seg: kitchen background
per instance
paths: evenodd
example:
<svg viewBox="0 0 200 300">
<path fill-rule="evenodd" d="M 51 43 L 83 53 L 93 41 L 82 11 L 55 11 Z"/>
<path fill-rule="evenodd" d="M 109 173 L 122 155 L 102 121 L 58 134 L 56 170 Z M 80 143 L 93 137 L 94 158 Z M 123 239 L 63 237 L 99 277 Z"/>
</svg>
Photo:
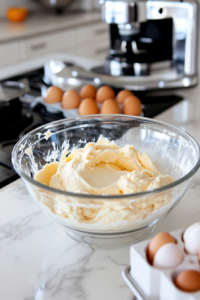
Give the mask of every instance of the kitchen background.
<svg viewBox="0 0 200 300">
<path fill-rule="evenodd" d="M 56 77 L 51 78 L 51 71 L 54 72 L 55 66 L 59 69 L 61 65 L 52 64 L 52 60 L 64 61 L 68 72 L 72 63 L 87 70 L 96 69 L 102 71 L 109 48 L 109 25 L 101 20 L 100 6 L 97 0 L 72 0 L 72 4 L 66 7 L 63 12 L 43 8 L 38 2 L 46 1 L 53 4 L 55 0 L 0 0 L 0 81 L 10 80 L 19 81 L 26 87 L 26 93 L 19 99 L 15 98 L 9 102 L 10 105 L 4 107 L 8 111 L 0 110 L 0 126 L 1 130 L 0 141 L 0 188 L 17 178 L 12 166 L 11 159 L 11 152 L 17 140 L 29 131 L 39 126 L 64 117 L 71 117 L 77 115 L 77 109 L 69 111 L 61 106 L 53 108 L 44 101 L 48 85 L 62 85 L 62 78 Z M 195 41 L 188 47 L 178 49 L 178 59 L 180 53 L 180 66 L 177 73 L 173 66 L 162 64 L 166 57 L 160 58 L 161 64 L 152 69 L 152 80 L 147 79 L 141 80 L 136 80 L 137 84 L 133 84 L 132 77 L 126 84 L 130 90 L 130 86 L 136 88 L 135 94 L 143 104 L 138 106 L 144 117 L 152 118 L 184 99 L 181 92 L 177 94 L 171 88 L 177 86 L 188 87 L 197 83 L 195 52 L 198 42 L 195 23 L 192 32 L 186 31 L 184 26 L 180 26 L 180 18 L 178 23 L 176 35 L 177 41 L 182 40 L 182 36 L 187 36 L 187 41 Z M 26 7 L 28 14 L 27 18 L 21 22 L 13 22 L 6 14 L 9 7 L 21 7 Z M 181 64 L 183 55 L 191 60 L 191 66 L 195 66 L 189 78 L 183 74 L 180 77 L 180 70 L 184 70 Z M 123 80 L 120 85 L 117 77 L 102 79 L 102 83 L 115 87 L 115 93 L 119 92 L 119 87 L 124 85 Z M 163 49 L 163 41 L 168 44 L 164 30 L 160 45 L 161 49 L 155 44 L 152 52 L 166 55 Z M 143 91 L 145 85 L 151 89 L 156 87 L 160 89 L 159 92 Z M 190 111 L 185 101 L 183 115 L 187 118 Z M 148 73 L 148 64 L 138 64 L 142 71 L 146 70 Z M 162 89 L 165 84 L 171 87 L 167 90 Z M 9 100 L 13 90 L 8 88 Z M 0 89 L 0 95 L 5 101 L 5 96 Z M 188 66 L 184 61 L 184 68 L 188 72 Z M 138 66 L 136 62 L 134 72 L 138 72 Z M 78 72 L 72 66 L 73 73 Z M 20 11 L 14 11 L 14 16 Z M 101 80 L 95 77 L 91 80 Z M 196 37 L 191 40 L 190 35 Z M 129 69 L 124 71 L 128 73 Z M 166 78 L 171 78 L 171 81 Z M 6 85 L 6 82 L 1 85 Z"/>
<path fill-rule="evenodd" d="M 0 17 L 5 17 L 5 13 L 8 7 L 15 6 L 24 6 L 31 12 L 37 12 L 41 11 L 41 7 L 40 4 L 38 4 L 37 0 L 1 0 L 0 3 Z M 99 8 L 99 1 L 97 0 L 77 0 L 67 8 L 69 9 L 67 10 L 73 10 L 80 9 L 89 10 L 97 8 Z"/>
<path fill-rule="evenodd" d="M 43 7 L 35 0 L 2 0 L 0 3 L 0 67 L 6 66 L 54 52 L 60 52 L 78 55 L 85 57 L 89 57 L 103 61 L 108 51 L 109 46 L 108 31 L 108 25 L 104 23 L 100 20 L 100 9 L 98 0 L 76 0 L 64 9 L 63 13 L 57 15 L 54 10 L 49 10 Z M 28 11 L 28 15 L 26 21 L 15 23 L 6 19 L 6 12 L 9 7 L 17 7 L 24 6 Z"/>
</svg>

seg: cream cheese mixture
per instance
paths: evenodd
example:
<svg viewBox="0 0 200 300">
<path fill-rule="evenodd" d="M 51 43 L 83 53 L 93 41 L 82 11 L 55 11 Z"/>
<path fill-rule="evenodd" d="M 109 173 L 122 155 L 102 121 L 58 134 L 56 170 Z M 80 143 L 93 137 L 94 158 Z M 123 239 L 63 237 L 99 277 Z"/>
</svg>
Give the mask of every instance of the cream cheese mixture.
<svg viewBox="0 0 200 300">
<path fill-rule="evenodd" d="M 53 162 L 45 165 L 35 176 L 36 180 L 51 187 L 70 192 L 94 195 L 119 195 L 142 192 L 158 188 L 173 182 L 173 178 L 168 175 L 162 175 L 146 153 L 142 154 L 133 145 L 127 145 L 121 148 L 114 143 L 100 136 L 96 144 L 93 142 L 86 144 L 84 148 L 74 149 L 68 156 L 64 156 L 60 162 Z M 131 222 L 141 218 L 146 218 L 149 213 L 159 209 L 170 202 L 170 197 L 165 194 L 143 198 L 136 201 L 123 199 L 117 200 L 104 199 L 106 200 L 85 199 L 69 197 L 57 194 L 55 197 L 48 197 L 44 203 L 55 213 L 60 216 L 76 220 L 85 223 L 95 223 L 97 222 L 106 224 L 118 221 L 127 221 Z"/>
</svg>

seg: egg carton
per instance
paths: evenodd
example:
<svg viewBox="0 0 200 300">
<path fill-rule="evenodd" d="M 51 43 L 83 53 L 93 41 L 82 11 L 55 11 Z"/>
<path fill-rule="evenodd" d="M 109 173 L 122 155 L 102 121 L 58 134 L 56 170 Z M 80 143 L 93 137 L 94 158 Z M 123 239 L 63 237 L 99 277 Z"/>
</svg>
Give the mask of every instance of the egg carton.
<svg viewBox="0 0 200 300">
<path fill-rule="evenodd" d="M 59 113 L 61 112 L 65 118 L 68 118 L 75 117 L 79 116 L 78 111 L 78 109 L 63 109 L 61 103 L 59 102 L 50 104 L 45 102 L 43 97 L 36 97 L 35 102 L 37 102 L 43 104 L 48 112 L 53 113 Z M 120 107 L 121 114 L 123 114 L 123 106 L 121 105 L 119 105 Z M 100 110 L 102 104 L 98 104 L 99 110 Z M 140 116 L 144 116 L 143 111 Z M 142 107 L 143 109 L 143 106 Z"/>
<path fill-rule="evenodd" d="M 40 103 L 44 105 L 47 111 L 54 114 L 59 113 L 61 112 L 65 118 L 68 118 L 80 116 L 78 114 L 78 109 L 63 109 L 60 102 L 50 104 L 45 102 L 43 97 L 36 97 L 34 101 Z"/>
<path fill-rule="evenodd" d="M 185 230 L 181 229 L 170 233 L 175 239 L 178 245 L 183 252 L 183 259 L 181 263 L 177 267 L 170 269 L 160 269 L 156 268 L 149 264 L 147 257 L 147 249 L 149 244 L 151 240 L 144 241 L 130 247 L 130 267 L 128 267 L 123 271 L 122 275 L 127 284 L 130 288 L 138 300 L 195 300 L 200 299 L 200 291 L 191 293 L 187 293 L 180 290 L 176 287 L 173 281 L 180 272 L 189 269 L 200 271 L 200 266 L 198 260 L 198 256 L 194 255 L 187 254 L 184 249 L 184 244 L 182 238 Z"/>
</svg>

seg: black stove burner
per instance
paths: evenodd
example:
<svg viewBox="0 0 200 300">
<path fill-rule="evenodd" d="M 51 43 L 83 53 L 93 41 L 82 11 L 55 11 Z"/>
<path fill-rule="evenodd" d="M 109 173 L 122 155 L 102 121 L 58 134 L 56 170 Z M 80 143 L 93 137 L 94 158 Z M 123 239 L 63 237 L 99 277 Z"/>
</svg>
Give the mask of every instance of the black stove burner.
<svg viewBox="0 0 200 300">
<path fill-rule="evenodd" d="M 64 118 L 62 113 L 55 114 L 47 112 L 44 106 L 41 104 L 34 102 L 34 98 L 41 95 L 41 87 L 46 84 L 43 79 L 44 77 L 44 70 L 43 68 L 9 79 L 10 80 L 27 80 L 30 89 L 20 102 L 18 98 L 10 104 L 13 105 L 6 111 L 0 110 L 0 129 L 1 127 L 0 135 L 0 188 L 10 183 L 18 178 L 18 176 L 13 169 L 11 161 L 11 156 L 12 150 L 17 141 L 27 133 L 32 130 L 40 126 L 50 122 Z M 141 99 L 143 105 L 143 112 L 145 117 L 151 118 L 155 116 L 177 103 L 183 99 L 182 97 L 176 95 L 160 96 L 150 96 L 143 92 L 134 93 Z M 116 93 L 120 90 L 115 89 Z"/>
<path fill-rule="evenodd" d="M 3 130 L 1 131 L 0 138 L 0 188 L 10 183 L 18 178 L 18 176 L 13 169 L 11 161 L 11 156 L 13 148 L 17 141 L 26 134 L 32 130 L 47 123 L 63 118 L 63 116 L 59 114 L 52 114 L 48 113 L 42 105 L 39 104 L 34 107 L 34 110 L 30 110 L 30 108 L 22 108 L 23 118 L 18 122 L 14 122 L 10 121 L 10 126 L 2 126 Z"/>
<path fill-rule="evenodd" d="M 6 123 L 2 125 L 2 124 L 0 125 L 2 131 L 0 137 L 0 142 L 2 142 L 8 139 L 14 139 L 14 138 L 18 139 L 19 137 L 19 132 L 20 132 L 25 128 L 30 125 L 33 121 L 33 116 L 29 113 L 27 112 L 26 114 L 22 114 L 20 119 L 16 121 L 7 117 L 8 122 L 4 122 Z"/>
<path fill-rule="evenodd" d="M 183 100 L 183 97 L 176 95 L 167 95 L 163 96 L 160 96 L 152 97 L 146 96 L 140 96 L 140 98 L 144 107 L 143 110 L 144 116 L 150 118 L 152 118 L 166 110 L 182 100 Z"/>
</svg>

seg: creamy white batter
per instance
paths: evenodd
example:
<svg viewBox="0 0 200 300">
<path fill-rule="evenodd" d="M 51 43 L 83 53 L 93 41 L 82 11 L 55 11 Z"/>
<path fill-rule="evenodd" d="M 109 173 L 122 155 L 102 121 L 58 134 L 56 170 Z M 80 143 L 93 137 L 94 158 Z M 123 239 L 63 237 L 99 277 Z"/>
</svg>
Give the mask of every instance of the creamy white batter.
<svg viewBox="0 0 200 300">
<path fill-rule="evenodd" d="M 142 192 L 158 188 L 173 182 L 173 178 L 167 175 L 162 175 L 152 162 L 150 158 L 146 153 L 142 154 L 133 145 L 127 145 L 121 148 L 114 143 L 100 136 L 99 140 L 95 143 L 87 143 L 84 148 L 75 149 L 70 153 L 68 157 L 64 156 L 59 163 L 56 162 L 47 164 L 35 175 L 35 179 L 40 182 L 55 188 L 76 193 L 108 195 L 119 195 Z M 87 224 L 96 223 L 109 224 L 119 221 L 125 221 L 132 222 L 136 220 L 146 218 L 148 214 L 160 209 L 171 201 L 169 195 L 163 194 L 155 196 L 148 196 L 136 201 L 123 199 L 118 200 L 84 199 L 76 197 L 70 197 L 57 194 L 51 195 L 50 193 L 45 197 L 43 197 L 42 202 L 58 215 L 63 217 Z"/>
</svg>

